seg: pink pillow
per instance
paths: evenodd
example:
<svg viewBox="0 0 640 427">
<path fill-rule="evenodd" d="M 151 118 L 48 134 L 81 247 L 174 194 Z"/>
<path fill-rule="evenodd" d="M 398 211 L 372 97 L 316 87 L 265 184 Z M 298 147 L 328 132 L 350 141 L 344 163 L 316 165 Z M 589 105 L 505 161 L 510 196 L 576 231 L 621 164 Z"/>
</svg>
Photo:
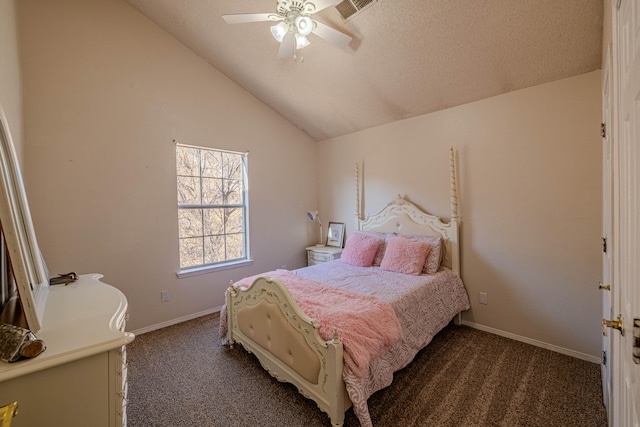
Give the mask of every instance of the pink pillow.
<svg viewBox="0 0 640 427">
<path fill-rule="evenodd" d="M 423 270 L 427 256 L 432 247 L 429 243 L 415 239 L 409 239 L 401 237 L 394 237 L 389 240 L 380 268 L 384 270 L 414 275 L 419 275 Z"/>
<path fill-rule="evenodd" d="M 439 269 L 443 259 L 445 245 L 442 237 L 436 236 L 412 235 L 405 235 L 402 237 L 416 239 L 425 242 L 431 246 L 431 249 L 427 255 L 423 269 L 423 273 L 430 274 L 435 274 Z"/>
<path fill-rule="evenodd" d="M 431 237 L 432 240 L 431 245 L 431 250 L 427 256 L 423 271 L 424 273 L 429 274 L 434 274 L 438 271 L 443 260 L 444 256 L 445 247 L 443 239 L 439 237 Z"/>
<path fill-rule="evenodd" d="M 355 233 L 348 238 L 340 259 L 344 262 L 352 265 L 364 267 L 369 267 L 371 266 L 377 251 L 380 245 L 380 240 L 375 237 Z"/>
<path fill-rule="evenodd" d="M 379 267 L 383 258 L 387 240 L 386 239 L 387 235 L 386 233 L 370 231 L 362 231 L 354 231 L 354 234 L 362 234 L 368 236 L 373 237 L 379 240 L 379 246 L 376 253 L 372 263 L 372 267 L 373 266 Z"/>
</svg>

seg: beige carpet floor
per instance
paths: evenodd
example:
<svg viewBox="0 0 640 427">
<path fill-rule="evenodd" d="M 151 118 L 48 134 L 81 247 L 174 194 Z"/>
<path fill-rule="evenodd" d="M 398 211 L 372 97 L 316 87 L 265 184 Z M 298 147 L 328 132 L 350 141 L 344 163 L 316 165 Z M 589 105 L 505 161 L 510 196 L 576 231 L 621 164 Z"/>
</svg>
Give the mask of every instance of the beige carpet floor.
<svg viewBox="0 0 640 427">
<path fill-rule="evenodd" d="M 421 351 L 409 366 L 395 374 L 394 383 L 369 398 L 369 407 L 375 427 L 400 426 L 540 426 L 584 426 L 603 427 L 607 425 L 605 409 L 603 405 L 599 365 L 466 327 L 450 325 L 438 334 L 429 346 Z M 255 358 L 238 346 L 232 350 L 222 346 L 218 337 L 218 315 L 211 315 L 139 336 L 128 346 L 129 376 L 129 403 L 127 409 L 129 427 L 200 426 L 210 427 L 253 426 L 275 427 L 288 426 L 331 426 L 327 416 L 289 384 L 280 383 L 263 370 Z M 345 427 L 354 427 L 360 425 L 350 409 L 346 414 Z"/>
</svg>

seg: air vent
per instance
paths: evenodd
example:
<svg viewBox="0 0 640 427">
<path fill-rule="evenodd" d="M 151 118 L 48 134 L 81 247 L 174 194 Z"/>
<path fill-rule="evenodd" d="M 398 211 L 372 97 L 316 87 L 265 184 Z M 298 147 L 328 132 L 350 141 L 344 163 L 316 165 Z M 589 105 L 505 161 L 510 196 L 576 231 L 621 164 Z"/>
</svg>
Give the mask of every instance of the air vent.
<svg viewBox="0 0 640 427">
<path fill-rule="evenodd" d="M 378 0 L 344 0 L 336 5 L 336 8 L 343 18 L 345 22 L 347 22 L 374 4 Z"/>
</svg>

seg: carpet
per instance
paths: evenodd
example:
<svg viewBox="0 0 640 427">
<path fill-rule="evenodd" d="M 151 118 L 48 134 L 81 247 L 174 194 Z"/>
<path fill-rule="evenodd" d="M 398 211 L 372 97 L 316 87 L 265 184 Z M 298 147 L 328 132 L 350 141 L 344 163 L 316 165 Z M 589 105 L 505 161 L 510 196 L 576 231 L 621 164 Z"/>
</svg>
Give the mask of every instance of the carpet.
<svg viewBox="0 0 640 427">
<path fill-rule="evenodd" d="M 368 401 L 375 427 L 400 426 L 509 426 L 548 427 L 557 426 L 604 427 L 608 423 L 603 401 L 599 365 L 463 326 L 450 325 L 439 333 L 426 348 L 419 352 L 411 364 L 395 374 L 392 385 L 374 394 Z M 222 346 L 218 337 L 218 314 L 213 314 L 138 336 L 127 348 L 128 365 L 128 427 L 201 426 L 211 427 L 258 426 L 271 427 L 294 426 L 331 426 L 328 417 L 311 401 L 300 395 L 292 385 L 278 382 L 263 370 L 256 358 L 239 346 L 232 349 Z M 357 427 L 359 422 L 350 409 L 346 414 L 344 427 Z"/>
</svg>

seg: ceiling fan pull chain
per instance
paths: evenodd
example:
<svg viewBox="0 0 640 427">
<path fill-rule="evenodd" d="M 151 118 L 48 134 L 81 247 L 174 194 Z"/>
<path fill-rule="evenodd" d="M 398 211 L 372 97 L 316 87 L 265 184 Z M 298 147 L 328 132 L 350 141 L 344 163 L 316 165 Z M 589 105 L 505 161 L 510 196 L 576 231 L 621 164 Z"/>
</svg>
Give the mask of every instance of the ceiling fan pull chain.
<svg viewBox="0 0 640 427">
<path fill-rule="evenodd" d="M 297 62 L 297 50 L 302 50 L 296 48 L 296 44 L 294 42 L 293 47 L 293 60 Z M 304 62 L 304 58 L 301 54 L 300 59 L 300 63 L 302 63 Z"/>
</svg>

